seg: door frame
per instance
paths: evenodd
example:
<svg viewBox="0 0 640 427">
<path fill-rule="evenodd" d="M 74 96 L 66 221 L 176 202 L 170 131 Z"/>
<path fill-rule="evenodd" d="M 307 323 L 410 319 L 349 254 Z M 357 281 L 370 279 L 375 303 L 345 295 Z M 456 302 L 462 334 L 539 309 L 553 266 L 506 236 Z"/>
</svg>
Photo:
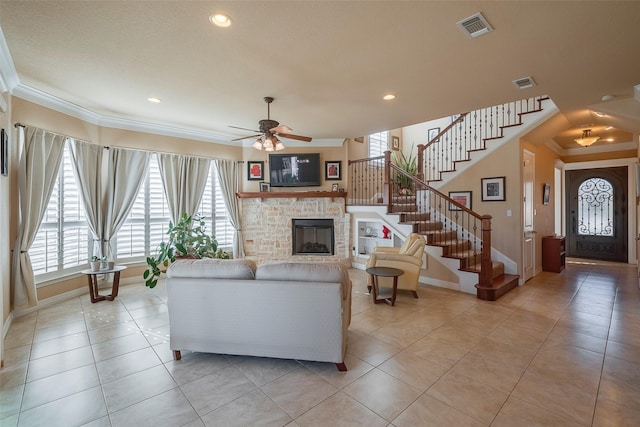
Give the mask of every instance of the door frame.
<svg viewBox="0 0 640 427">
<path fill-rule="evenodd" d="M 523 230 L 522 251 L 522 279 L 524 283 L 534 277 L 538 273 L 536 270 L 536 250 L 537 246 L 536 242 L 535 219 L 535 202 L 536 198 L 535 183 L 535 167 L 536 157 L 535 153 L 526 149 L 522 149 L 522 199 L 523 203 L 522 208 L 522 226 Z M 529 199 L 527 201 L 527 195 L 525 171 L 527 159 L 531 161 L 531 186 Z M 529 213 L 531 220 L 530 229 L 526 224 L 526 218 Z M 527 263 L 530 267 L 530 275 L 527 275 Z M 527 245 L 531 246 L 527 251 Z"/>
<path fill-rule="evenodd" d="M 565 236 L 567 232 L 567 223 L 568 219 L 566 215 L 566 170 L 592 169 L 622 166 L 627 166 L 628 189 L 627 192 L 627 221 L 628 239 L 627 243 L 628 251 L 628 256 L 627 263 L 636 265 L 638 263 L 636 238 L 638 230 L 636 230 L 637 218 L 636 213 L 636 205 L 632 201 L 636 200 L 635 177 L 635 165 L 638 161 L 637 158 L 626 158 L 622 159 L 616 159 L 597 161 L 566 163 L 563 166 L 562 181 L 563 193 L 562 198 L 563 202 L 562 211 L 562 231 Z M 635 233 L 631 231 L 636 229 Z"/>
</svg>

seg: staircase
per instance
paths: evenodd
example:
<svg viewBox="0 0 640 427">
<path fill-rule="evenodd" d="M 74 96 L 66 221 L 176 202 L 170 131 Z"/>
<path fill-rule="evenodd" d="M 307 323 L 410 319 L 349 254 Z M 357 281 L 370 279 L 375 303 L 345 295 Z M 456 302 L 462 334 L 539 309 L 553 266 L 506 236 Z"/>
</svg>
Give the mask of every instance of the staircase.
<svg viewBox="0 0 640 427">
<path fill-rule="evenodd" d="M 536 123 L 523 123 L 525 115 L 542 111 L 542 104 L 548 97 L 536 97 L 462 114 L 449 126 L 425 144 L 418 145 L 418 176 L 411 176 L 391 162 L 390 151 L 379 157 L 349 161 L 349 206 L 386 205 L 387 217 L 396 215 L 396 220 L 390 219 L 389 225 L 394 221 L 399 225 L 409 226 L 413 232 L 424 235 L 428 246 L 439 249 L 439 255 L 446 259 L 457 260 L 457 270 L 477 276 L 476 294 L 479 299 L 492 301 L 496 300 L 518 285 L 519 275 L 506 273 L 504 262 L 492 260 L 492 254 L 496 255 L 491 246 L 491 217 L 478 214 L 453 200 L 433 187 L 443 181 L 466 169 L 470 163 L 501 145 L 488 142 L 504 139 L 505 129 L 520 126 L 525 130 Z M 496 253 L 509 263 L 511 270 L 515 271 L 517 264 L 506 256 Z M 406 193 L 406 180 L 411 180 L 410 195 L 399 195 Z M 472 292 L 473 286 L 472 282 L 465 284 L 465 291 Z"/>
<path fill-rule="evenodd" d="M 446 258 L 457 259 L 459 263 L 459 270 L 477 274 L 481 274 L 481 252 L 474 248 L 475 246 L 470 239 L 462 238 L 455 229 L 446 229 L 443 221 L 436 219 L 432 220 L 430 212 L 418 212 L 416 196 L 393 196 L 391 215 L 398 215 L 398 224 L 410 225 L 414 233 L 422 234 L 427 241 L 427 245 L 442 248 L 441 256 Z M 477 297 L 482 300 L 495 301 L 518 285 L 519 275 L 506 274 L 504 263 L 499 261 L 491 261 L 491 280 L 489 284 L 484 286 L 480 284 L 475 285 L 477 292 Z"/>
</svg>

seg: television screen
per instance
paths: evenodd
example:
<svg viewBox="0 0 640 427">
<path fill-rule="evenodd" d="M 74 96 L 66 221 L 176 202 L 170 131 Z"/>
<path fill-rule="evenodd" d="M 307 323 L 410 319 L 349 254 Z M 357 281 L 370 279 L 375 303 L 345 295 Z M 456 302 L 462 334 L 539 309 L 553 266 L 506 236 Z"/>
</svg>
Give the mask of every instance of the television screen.
<svg viewBox="0 0 640 427">
<path fill-rule="evenodd" d="M 269 158 L 270 180 L 270 186 L 275 187 L 314 186 L 321 186 L 320 177 L 320 157 L 319 153 L 309 153 L 307 154 L 270 154 Z"/>
</svg>

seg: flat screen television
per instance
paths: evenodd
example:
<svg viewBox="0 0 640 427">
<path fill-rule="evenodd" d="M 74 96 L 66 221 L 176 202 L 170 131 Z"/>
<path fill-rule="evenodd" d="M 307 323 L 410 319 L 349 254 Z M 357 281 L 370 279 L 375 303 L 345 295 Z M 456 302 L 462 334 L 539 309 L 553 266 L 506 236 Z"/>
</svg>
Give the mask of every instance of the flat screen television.
<svg viewBox="0 0 640 427">
<path fill-rule="evenodd" d="M 270 183 L 271 187 L 321 186 L 320 178 L 321 174 L 320 159 L 319 153 L 308 153 L 304 154 L 269 154 Z"/>
</svg>

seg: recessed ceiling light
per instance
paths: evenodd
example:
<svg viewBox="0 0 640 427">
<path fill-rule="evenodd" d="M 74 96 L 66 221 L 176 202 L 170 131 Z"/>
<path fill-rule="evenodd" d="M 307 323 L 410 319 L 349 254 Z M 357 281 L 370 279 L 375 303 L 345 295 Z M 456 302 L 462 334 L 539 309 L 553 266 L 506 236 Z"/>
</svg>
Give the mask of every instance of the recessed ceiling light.
<svg viewBox="0 0 640 427">
<path fill-rule="evenodd" d="M 603 101 L 607 101 L 611 100 L 615 98 L 615 95 L 608 94 L 603 96 L 602 96 L 601 100 Z"/>
<path fill-rule="evenodd" d="M 228 16 L 223 14 L 215 13 L 209 16 L 209 18 L 210 22 L 215 25 L 221 27 L 229 27 L 231 24 L 231 18 Z"/>
<path fill-rule="evenodd" d="M 599 112 L 595 111 L 597 112 L 593 112 L 599 117 L 605 117 L 606 115 L 605 113 Z"/>
<path fill-rule="evenodd" d="M 391 100 L 395 99 L 396 96 L 392 94 L 387 94 L 383 96 L 383 99 L 386 100 Z"/>
<path fill-rule="evenodd" d="M 146 99 L 148 100 L 148 101 L 152 103 L 161 103 L 161 99 L 154 97 L 150 97 Z"/>
<path fill-rule="evenodd" d="M 607 130 L 611 130 L 615 128 L 612 126 L 608 126 L 604 129 Z"/>
</svg>

